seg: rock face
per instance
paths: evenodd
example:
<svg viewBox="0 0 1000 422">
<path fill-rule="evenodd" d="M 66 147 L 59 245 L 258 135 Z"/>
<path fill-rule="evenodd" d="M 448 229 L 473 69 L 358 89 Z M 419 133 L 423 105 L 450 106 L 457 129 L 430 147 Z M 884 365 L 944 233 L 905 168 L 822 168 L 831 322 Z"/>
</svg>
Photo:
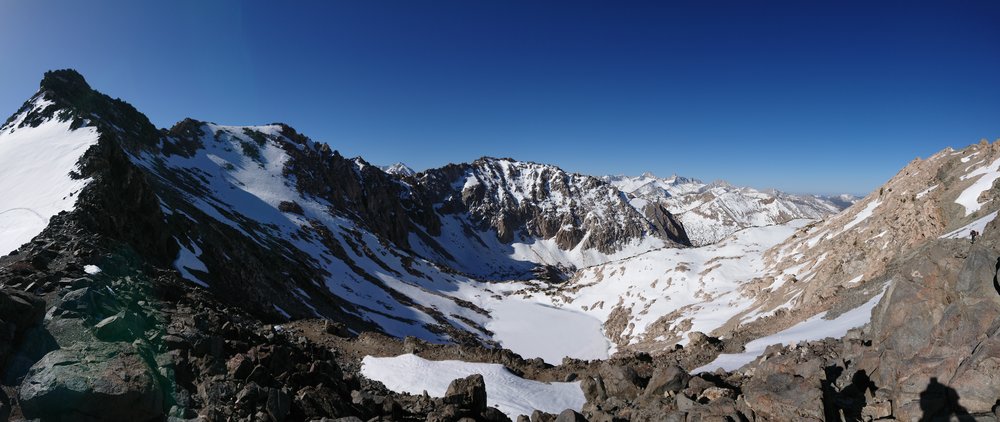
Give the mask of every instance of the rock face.
<svg viewBox="0 0 1000 422">
<path fill-rule="evenodd" d="M 871 327 L 873 350 L 861 355 L 859 367 L 871 373 L 873 384 L 887 390 L 897 415 L 903 419 L 922 415 L 944 416 L 951 414 L 992 412 L 1000 395 L 1000 382 L 997 377 L 1000 366 L 1000 295 L 992 284 L 1000 254 L 995 228 L 989 227 L 986 232 L 989 237 L 977 242 L 968 254 L 956 254 L 956 240 L 934 242 L 921 250 L 899 268 L 896 281 L 881 306 L 874 311 Z"/>
<path fill-rule="evenodd" d="M 769 250 L 764 258 L 768 269 L 764 276 L 746 286 L 745 291 L 754 304 L 715 334 L 723 336 L 737 327 L 745 333 L 769 334 L 798 322 L 803 316 L 812 315 L 825 309 L 849 309 L 900 280 L 893 276 L 896 266 L 909 261 L 907 256 L 941 239 L 964 239 L 966 243 L 951 243 L 940 247 L 958 252 L 968 248 L 969 233 L 974 227 L 985 233 L 997 207 L 994 201 L 997 160 L 1000 156 L 1000 144 L 979 143 L 958 151 L 949 148 L 923 160 L 917 158 L 881 187 L 842 213 L 823 222 L 806 226 L 783 243 Z M 751 314 L 775 314 L 772 318 L 748 324 L 737 321 Z"/>
<path fill-rule="evenodd" d="M 443 237 L 475 237 L 466 241 L 469 245 L 458 244 L 458 248 L 475 247 L 474 241 L 482 245 L 520 243 L 532 248 L 535 241 L 550 241 L 549 249 L 533 249 L 565 266 L 593 265 L 607 260 L 591 262 L 575 261 L 559 254 L 573 250 L 594 251 L 607 256 L 623 253 L 636 253 L 658 247 L 690 244 L 685 230 L 669 211 L 659 206 L 635 206 L 621 191 L 595 177 L 568 173 L 554 166 L 503 158 L 484 157 L 469 164 L 450 165 L 420 173 L 415 182 L 445 220 Z M 484 276 L 492 275 L 476 270 L 461 262 L 447 262 L 465 271 Z M 509 264 L 492 270 L 516 275 L 517 268 Z M 489 250 L 483 250 L 482 255 L 489 255 Z"/>
</svg>

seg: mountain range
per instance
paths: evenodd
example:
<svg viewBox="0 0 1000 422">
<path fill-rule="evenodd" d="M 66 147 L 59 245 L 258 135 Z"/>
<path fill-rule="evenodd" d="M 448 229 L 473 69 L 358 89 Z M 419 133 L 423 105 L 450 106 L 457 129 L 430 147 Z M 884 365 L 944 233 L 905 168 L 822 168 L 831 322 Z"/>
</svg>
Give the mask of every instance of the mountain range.
<svg viewBox="0 0 1000 422">
<path fill-rule="evenodd" d="M 234 127 L 190 118 L 161 130 L 127 102 L 98 93 L 74 70 L 46 72 L 38 91 L 0 127 L 0 298 L 2 382 L 0 416 L 19 420 L 317 420 L 353 417 L 362 420 L 509 420 L 524 414 L 534 420 L 871 420 L 960 415 L 989 420 L 999 397 L 1000 284 L 994 289 L 998 248 L 996 229 L 1000 146 L 985 142 L 915 160 L 879 189 L 862 198 L 787 194 L 678 177 L 591 176 L 571 173 L 552 165 L 492 157 L 416 172 L 400 163 L 384 168 L 346 156 L 282 123 Z"/>
</svg>

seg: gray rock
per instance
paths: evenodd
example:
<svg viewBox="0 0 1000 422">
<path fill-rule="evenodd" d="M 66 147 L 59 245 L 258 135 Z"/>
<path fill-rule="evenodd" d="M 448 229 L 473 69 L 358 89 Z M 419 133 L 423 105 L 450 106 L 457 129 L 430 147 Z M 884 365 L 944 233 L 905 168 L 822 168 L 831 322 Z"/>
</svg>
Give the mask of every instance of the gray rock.
<svg viewBox="0 0 1000 422">
<path fill-rule="evenodd" d="M 660 367 L 655 370 L 646 387 L 644 394 L 648 397 L 661 396 L 668 392 L 678 392 L 685 388 L 691 377 L 683 368 L 675 365 L 665 367 Z"/>
<path fill-rule="evenodd" d="M 12 323 L 21 331 L 39 324 L 43 319 L 45 312 L 45 302 L 32 294 L 12 289 L 4 289 L 0 291 L 0 320 Z"/>
<path fill-rule="evenodd" d="M 596 403 L 603 402 L 608 397 L 603 384 L 603 381 L 599 375 L 596 378 L 587 376 L 583 378 L 580 384 L 587 402 Z"/>
<path fill-rule="evenodd" d="M 705 333 L 698 331 L 693 331 L 688 334 L 689 342 L 689 346 L 694 346 L 703 344 L 708 343 L 708 337 Z"/>
<path fill-rule="evenodd" d="M 488 407 L 482 411 L 479 419 L 486 422 L 511 422 L 510 418 L 505 414 L 498 409 L 494 407 Z"/>
<path fill-rule="evenodd" d="M 538 410 L 534 410 L 530 417 L 530 422 L 553 422 L 557 416 L 544 412 Z"/>
<path fill-rule="evenodd" d="M 635 371 L 629 366 L 612 365 L 611 363 L 605 362 L 600 366 L 599 370 L 607 395 L 627 399 L 632 399 L 638 396 L 642 391 L 641 380 Z"/>
<path fill-rule="evenodd" d="M 8 421 L 11 411 L 11 405 L 9 397 L 6 394 L 3 389 L 0 389 L 0 421 Z"/>
<path fill-rule="evenodd" d="M 693 400 L 682 394 L 678 394 L 675 398 L 677 409 L 683 412 L 689 412 L 699 406 L 699 404 Z"/>
<path fill-rule="evenodd" d="M 575 411 L 571 409 L 567 409 L 562 412 L 556 417 L 555 422 L 586 422 L 586 418 L 582 415 Z"/>
<path fill-rule="evenodd" d="M 444 398 L 445 402 L 458 405 L 463 406 L 475 412 L 483 412 L 487 407 L 487 398 L 484 379 L 481 374 L 474 374 L 465 378 L 453 380 L 449 385 Z"/>
<path fill-rule="evenodd" d="M 131 341 L 142 336 L 145 329 L 144 324 L 141 317 L 131 312 L 123 311 L 106 318 L 97 323 L 94 327 L 94 333 L 100 339 L 106 341 Z"/>
<path fill-rule="evenodd" d="M 101 415 L 103 420 L 116 421 L 146 420 L 164 413 L 162 392 L 154 372 L 131 344 L 118 343 L 92 343 L 76 345 L 48 353 L 30 369 L 19 390 L 20 402 L 24 415 L 29 418 L 53 419 L 72 418 L 74 414 Z"/>
<path fill-rule="evenodd" d="M 275 388 L 270 388 L 268 391 L 268 396 L 266 406 L 267 413 L 269 414 L 274 421 L 280 422 L 285 420 L 290 410 L 291 404 L 290 397 L 283 390 Z"/>
<path fill-rule="evenodd" d="M 770 420 L 786 420 L 791 419 L 820 421 L 824 420 L 824 415 L 822 401 L 822 391 L 818 383 L 814 385 L 807 379 L 786 373 L 772 373 L 752 378 L 743 388 L 747 402 L 753 403 L 753 409 L 757 416 Z"/>
</svg>

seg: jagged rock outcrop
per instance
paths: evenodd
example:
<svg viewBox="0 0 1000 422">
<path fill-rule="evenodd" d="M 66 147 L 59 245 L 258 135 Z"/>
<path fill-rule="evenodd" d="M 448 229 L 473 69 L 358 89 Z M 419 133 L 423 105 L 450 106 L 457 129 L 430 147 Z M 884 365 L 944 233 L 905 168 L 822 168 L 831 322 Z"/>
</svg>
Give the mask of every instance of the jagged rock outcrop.
<svg viewBox="0 0 1000 422">
<path fill-rule="evenodd" d="M 660 238 L 679 244 L 688 243 L 683 230 L 665 210 L 655 225 L 627 202 L 618 190 L 593 177 L 567 173 L 556 167 L 507 159 L 482 158 L 470 164 L 463 164 L 421 173 L 420 180 L 431 192 L 432 197 L 447 212 L 466 212 L 482 228 L 492 228 L 503 243 L 535 237 L 543 239 L 556 238 L 557 245 L 566 251 L 575 248 L 592 249 L 611 254 L 632 241 L 648 236 Z"/>
</svg>

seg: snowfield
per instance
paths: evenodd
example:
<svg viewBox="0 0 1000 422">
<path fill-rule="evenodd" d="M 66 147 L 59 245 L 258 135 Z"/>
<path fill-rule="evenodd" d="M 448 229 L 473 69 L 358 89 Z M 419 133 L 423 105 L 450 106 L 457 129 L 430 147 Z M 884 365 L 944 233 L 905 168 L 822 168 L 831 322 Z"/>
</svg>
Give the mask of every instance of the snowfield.
<svg viewBox="0 0 1000 422">
<path fill-rule="evenodd" d="M 76 168 L 78 161 L 89 148 L 97 143 L 99 134 L 95 127 L 84 127 L 74 130 L 70 129 L 71 121 L 61 121 L 56 118 L 43 122 L 38 126 L 17 128 L 27 113 L 22 113 L 8 125 L 0 129 L 0 213 L 0 256 L 8 254 L 36 236 L 47 226 L 50 218 L 60 212 L 74 209 L 76 201 L 76 194 L 89 183 L 89 179 L 73 179 L 69 173 Z M 34 103 L 34 110 L 44 109 L 50 103 L 38 97 Z"/>
<path fill-rule="evenodd" d="M 485 382 L 488 404 L 497 408 L 512 419 L 516 419 L 518 415 L 530 415 L 535 409 L 550 413 L 557 414 L 566 409 L 580 410 L 586 402 L 579 382 L 547 383 L 523 379 L 513 374 L 499 364 L 472 363 L 452 360 L 444 361 L 430 361 L 412 354 L 407 354 L 394 357 L 382 358 L 367 356 L 362 361 L 361 374 L 370 379 L 382 382 L 389 389 L 399 393 L 422 394 L 425 390 L 430 396 L 439 397 L 444 396 L 451 381 L 475 374 L 482 374 Z"/>
<path fill-rule="evenodd" d="M 630 314 L 630 326 L 623 333 L 628 344 L 634 344 L 642 340 L 670 340 L 667 335 L 659 338 L 646 336 L 646 331 L 653 326 L 664 316 L 675 313 L 675 317 L 663 328 L 683 345 L 688 341 L 686 334 L 692 331 L 710 332 L 746 309 L 752 302 L 741 295 L 738 290 L 745 283 L 764 274 L 765 268 L 762 256 L 764 251 L 786 239 L 810 220 L 797 220 L 784 225 L 754 228 L 743 230 L 717 244 L 696 248 L 659 249 L 631 258 L 585 269 L 570 281 L 568 287 L 577 289 L 566 290 L 552 300 L 555 304 L 581 311 L 602 321 L 607 321 L 615 309 Z"/>
<path fill-rule="evenodd" d="M 495 333 L 494 338 L 505 348 L 511 349 L 524 357 L 540 357 L 548 363 L 557 365 L 567 356 L 582 359 L 607 359 L 610 345 L 602 333 L 601 321 L 590 315 L 570 309 L 559 308 L 536 302 L 529 302 L 513 296 L 495 304 L 491 311 L 492 320 L 486 327 Z"/>
</svg>

